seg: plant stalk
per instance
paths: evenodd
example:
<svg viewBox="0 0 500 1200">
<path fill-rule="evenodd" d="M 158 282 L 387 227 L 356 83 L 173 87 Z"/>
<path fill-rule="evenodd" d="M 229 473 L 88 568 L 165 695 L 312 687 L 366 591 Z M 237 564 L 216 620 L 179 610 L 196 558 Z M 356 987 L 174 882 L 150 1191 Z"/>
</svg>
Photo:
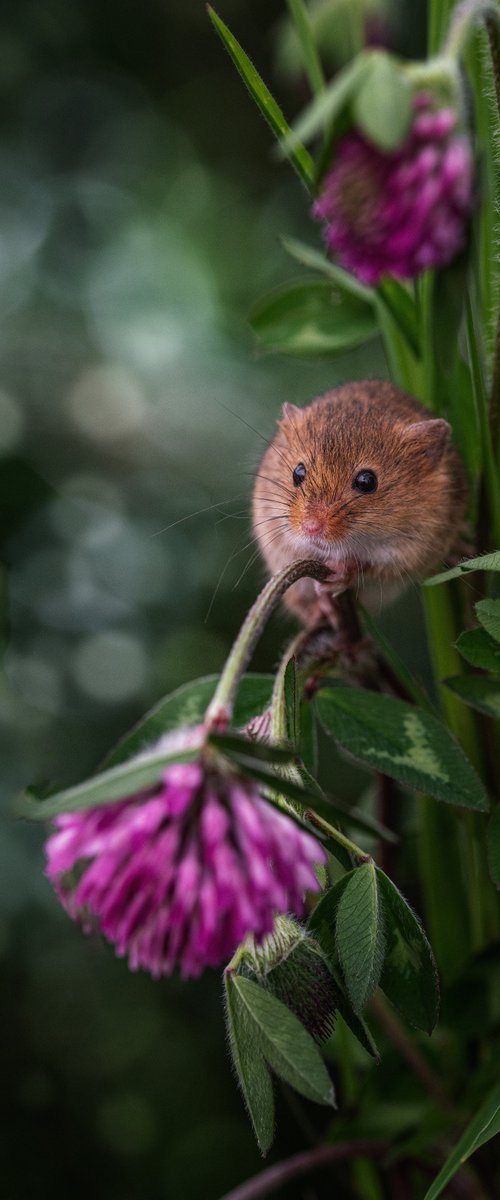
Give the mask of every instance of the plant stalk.
<svg viewBox="0 0 500 1200">
<path fill-rule="evenodd" d="M 364 851 L 325 819 L 312 810 L 307 809 L 304 813 L 304 819 L 308 821 L 358 859 L 359 861 L 364 863 L 372 861 L 371 856 Z"/>
<path fill-rule="evenodd" d="M 444 43 L 443 49 L 444 53 L 456 58 L 462 57 L 478 22 L 485 21 L 491 47 L 491 36 L 494 40 L 494 49 L 492 53 L 493 66 L 495 71 L 495 64 L 493 53 L 498 54 L 498 34 L 500 18 L 500 11 L 496 0 L 463 0 L 457 6 L 453 12 Z M 490 26 L 493 31 L 490 38 Z"/>
<path fill-rule="evenodd" d="M 319 581 L 325 581 L 329 573 L 328 569 L 324 564 L 314 560 L 300 560 L 288 566 L 270 579 L 263 589 L 247 615 L 236 638 L 220 677 L 216 690 L 205 716 L 207 724 L 224 729 L 230 721 L 240 680 L 245 670 L 266 622 L 282 596 L 289 587 L 300 579 L 307 576 Z"/>
</svg>

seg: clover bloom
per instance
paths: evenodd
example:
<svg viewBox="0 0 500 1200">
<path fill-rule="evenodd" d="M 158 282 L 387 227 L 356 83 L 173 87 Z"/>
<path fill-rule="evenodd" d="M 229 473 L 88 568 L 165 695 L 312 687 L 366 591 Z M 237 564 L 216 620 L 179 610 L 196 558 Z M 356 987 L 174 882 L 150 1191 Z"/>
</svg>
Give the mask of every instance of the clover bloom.
<svg viewBox="0 0 500 1200">
<path fill-rule="evenodd" d="M 237 945 L 251 932 L 259 943 L 272 929 L 276 912 L 302 912 L 305 889 L 319 890 L 314 867 L 326 857 L 318 841 L 300 828 L 292 819 L 262 799 L 253 783 L 213 767 L 201 758 L 194 762 L 168 765 L 158 788 L 116 803 L 56 817 L 55 830 L 46 845 L 48 875 L 69 915 L 80 920 L 86 930 L 97 926 L 120 956 L 127 956 L 130 969 L 144 968 L 155 977 L 170 974 L 177 964 L 183 977 L 199 975 L 206 966 L 218 966 L 232 955 Z"/>
<path fill-rule="evenodd" d="M 467 135 L 459 130 L 457 113 L 451 108 L 433 108 L 430 94 L 421 93 L 414 99 L 415 112 L 409 133 L 403 145 L 394 152 L 383 152 L 354 129 L 337 141 L 333 165 L 324 178 L 320 194 L 312 209 L 313 218 L 325 222 L 324 237 L 328 251 L 336 255 L 340 263 L 365 284 L 374 285 L 385 275 L 410 280 L 424 270 L 445 266 L 465 244 L 467 225 L 474 201 L 474 168 L 471 144 Z"/>
</svg>

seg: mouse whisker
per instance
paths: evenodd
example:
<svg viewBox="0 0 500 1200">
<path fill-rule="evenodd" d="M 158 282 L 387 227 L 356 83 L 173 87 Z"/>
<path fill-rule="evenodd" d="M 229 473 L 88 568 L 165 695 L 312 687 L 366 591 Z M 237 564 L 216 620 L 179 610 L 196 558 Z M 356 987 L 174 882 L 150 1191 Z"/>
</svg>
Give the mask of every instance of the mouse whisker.
<svg viewBox="0 0 500 1200">
<path fill-rule="evenodd" d="M 258 522 L 253 525 L 254 530 L 258 529 L 258 528 L 267 523 L 273 522 L 277 520 L 284 520 L 288 521 L 288 514 L 278 513 L 262 519 Z"/>
<path fill-rule="evenodd" d="M 270 484 L 279 491 L 280 490 L 286 494 L 290 498 L 294 495 L 293 489 L 280 481 L 259 473 L 254 474 L 249 473 L 253 479 L 261 479 Z"/>
<path fill-rule="evenodd" d="M 291 502 L 288 498 L 282 495 L 271 493 L 266 493 L 259 496 L 259 503 L 264 502 L 267 504 L 278 504 L 284 507 L 286 506 L 286 511 L 289 511 Z"/>
<path fill-rule="evenodd" d="M 231 563 L 258 540 L 254 537 L 243 546 L 237 549 L 240 538 L 236 540 L 235 547 L 227 559 L 220 573 L 204 619 L 205 624 L 208 620 L 214 603 L 225 575 Z"/>
<path fill-rule="evenodd" d="M 216 526 L 220 525 L 220 524 L 229 519 L 241 520 L 248 519 L 248 507 L 235 513 L 225 513 L 215 522 Z"/>
<path fill-rule="evenodd" d="M 233 497 L 218 501 L 177 519 L 168 525 L 156 531 L 150 535 L 153 538 L 167 532 L 178 525 L 197 516 L 206 513 L 215 509 L 220 510 L 221 504 L 230 504 L 243 497 L 246 493 L 240 493 Z"/>
<path fill-rule="evenodd" d="M 283 529 L 279 529 L 264 543 L 259 543 L 256 551 L 251 556 L 233 587 L 233 592 L 239 586 L 247 572 L 259 556 L 261 549 L 266 549 L 275 541 L 282 536 Z M 253 539 L 254 543 L 258 539 Z M 250 546 L 253 543 L 249 543 Z"/>
</svg>

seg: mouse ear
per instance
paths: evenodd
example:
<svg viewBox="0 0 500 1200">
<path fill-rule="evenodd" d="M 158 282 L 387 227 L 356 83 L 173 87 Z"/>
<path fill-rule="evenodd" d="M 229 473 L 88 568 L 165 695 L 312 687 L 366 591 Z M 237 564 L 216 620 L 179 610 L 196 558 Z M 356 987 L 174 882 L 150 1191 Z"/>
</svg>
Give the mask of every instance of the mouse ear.
<svg viewBox="0 0 500 1200">
<path fill-rule="evenodd" d="M 411 442 L 414 446 L 424 452 L 434 465 L 438 463 L 450 442 L 451 427 L 446 420 L 439 418 L 432 418 L 406 425 L 402 431 L 405 441 Z"/>
<path fill-rule="evenodd" d="M 297 406 L 289 402 L 285 402 L 282 406 L 282 419 L 289 419 L 293 421 L 294 416 L 301 414 L 301 409 Z"/>
</svg>

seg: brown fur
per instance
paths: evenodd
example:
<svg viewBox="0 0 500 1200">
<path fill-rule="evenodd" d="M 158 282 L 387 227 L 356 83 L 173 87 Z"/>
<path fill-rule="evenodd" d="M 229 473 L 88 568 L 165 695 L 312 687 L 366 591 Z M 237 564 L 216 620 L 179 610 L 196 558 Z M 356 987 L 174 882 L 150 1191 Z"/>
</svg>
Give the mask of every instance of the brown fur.
<svg viewBox="0 0 500 1200">
<path fill-rule="evenodd" d="M 303 409 L 285 405 L 276 436 L 262 460 L 255 484 L 253 502 L 253 528 L 271 573 L 302 557 L 315 557 L 330 564 L 338 581 L 337 592 L 354 583 L 369 597 L 375 583 L 377 596 L 388 599 L 405 581 L 424 577 L 445 561 L 457 543 L 466 507 L 466 489 L 463 471 L 446 422 L 436 419 L 416 400 L 388 382 L 360 381 L 335 388 Z M 285 601 L 306 624 L 318 617 L 318 588 L 308 579 L 291 587 Z M 374 470 L 379 481 L 376 492 L 361 495 L 351 486 L 356 475 L 362 469 Z M 294 486 L 291 473 L 300 461 L 306 468 L 306 478 L 300 486 Z M 303 523 L 315 521 L 323 527 L 315 538 L 303 530 Z"/>
</svg>

